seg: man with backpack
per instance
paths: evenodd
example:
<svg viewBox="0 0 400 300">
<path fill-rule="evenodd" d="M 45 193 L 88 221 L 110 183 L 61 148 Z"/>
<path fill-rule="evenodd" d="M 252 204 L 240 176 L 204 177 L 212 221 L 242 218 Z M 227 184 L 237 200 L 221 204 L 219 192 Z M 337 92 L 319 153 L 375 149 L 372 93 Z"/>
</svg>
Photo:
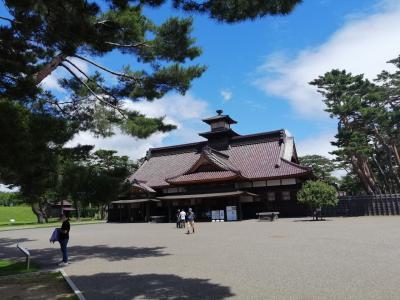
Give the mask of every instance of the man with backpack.
<svg viewBox="0 0 400 300">
<path fill-rule="evenodd" d="M 192 232 L 193 234 L 195 233 L 194 224 L 195 215 L 191 208 L 190 207 L 186 216 L 187 222 L 187 227 L 188 225 L 187 230 L 188 228 L 187 234 L 190 234 L 190 227 L 192 228 Z"/>
<path fill-rule="evenodd" d="M 63 214 L 61 217 L 62 225 L 59 231 L 59 241 L 63 258 L 62 262 L 58 265 L 61 266 L 67 266 L 68 264 L 68 259 L 67 246 L 69 239 L 69 235 L 70 227 L 69 218 L 67 215 Z"/>
</svg>

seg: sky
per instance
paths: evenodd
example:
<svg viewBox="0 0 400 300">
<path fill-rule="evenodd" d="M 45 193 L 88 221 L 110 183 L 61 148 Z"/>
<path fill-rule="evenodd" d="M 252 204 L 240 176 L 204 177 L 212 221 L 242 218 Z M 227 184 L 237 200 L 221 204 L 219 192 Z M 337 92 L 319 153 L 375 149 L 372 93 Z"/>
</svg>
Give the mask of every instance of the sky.
<svg viewBox="0 0 400 300">
<path fill-rule="evenodd" d="M 195 80 L 186 95 L 171 93 L 153 102 L 126 103 L 127 107 L 143 112 L 150 116 L 165 116 L 167 121 L 178 126 L 175 131 L 161 134 L 157 133 L 142 141 L 119 133 L 110 138 L 98 139 L 87 133 L 79 133 L 68 145 L 91 144 L 97 148 L 117 150 L 119 154 L 136 159 L 144 156 L 148 148 L 172 145 L 203 140 L 197 133 L 208 130 L 208 125 L 201 122 L 202 118 L 215 115 L 215 110 L 221 109 L 238 122 L 233 129 L 240 134 L 249 134 L 285 128 L 294 136 L 299 155 L 319 154 L 331 157 L 329 153 L 333 149 L 330 143 L 336 131 L 336 121 L 328 117 L 321 97 L 309 82 L 333 68 L 344 69 L 355 74 L 363 74 L 372 80 L 382 69 L 392 70 L 386 62 L 400 54 L 400 0 L 304 0 L 290 15 L 264 18 L 232 25 L 219 23 L 201 15 L 194 16 L 194 30 L 192 34 L 203 51 L 202 56 L 193 62 L 207 65 L 208 69 L 200 79 Z M 117 70 L 129 63 L 136 65 L 132 58 L 113 53 L 95 60 L 108 67 Z M 158 24 L 170 16 L 183 15 L 167 5 L 157 9 L 146 9 L 146 15 Z M 45 87 L 62 94 L 56 79 L 65 74 L 58 70 L 43 82 Z M 80 61 L 74 61 L 86 70 L 91 71 L 91 67 Z"/>
</svg>

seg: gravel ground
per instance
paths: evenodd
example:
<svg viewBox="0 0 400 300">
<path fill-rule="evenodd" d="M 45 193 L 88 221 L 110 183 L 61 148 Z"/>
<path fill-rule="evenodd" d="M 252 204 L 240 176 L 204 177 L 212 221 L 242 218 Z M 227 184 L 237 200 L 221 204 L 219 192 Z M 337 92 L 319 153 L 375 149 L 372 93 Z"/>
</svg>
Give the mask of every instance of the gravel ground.
<svg viewBox="0 0 400 300">
<path fill-rule="evenodd" d="M 281 219 L 276 222 L 259 222 L 254 220 L 229 223 L 197 223 L 196 234 L 186 235 L 184 229 L 176 229 L 174 224 L 104 224 L 72 226 L 69 246 L 71 263 L 65 270 L 88 299 L 222 299 L 226 298 L 247 299 L 400 299 L 400 217 L 387 217 L 334 218 L 321 222 L 312 222 L 302 219 Z M 45 268 L 54 268 L 61 255 L 58 245 L 49 244 L 50 228 L 0 232 L 0 258 L 12 258 L 19 255 L 15 248 L 18 241 L 31 250 L 34 259 Z"/>
</svg>

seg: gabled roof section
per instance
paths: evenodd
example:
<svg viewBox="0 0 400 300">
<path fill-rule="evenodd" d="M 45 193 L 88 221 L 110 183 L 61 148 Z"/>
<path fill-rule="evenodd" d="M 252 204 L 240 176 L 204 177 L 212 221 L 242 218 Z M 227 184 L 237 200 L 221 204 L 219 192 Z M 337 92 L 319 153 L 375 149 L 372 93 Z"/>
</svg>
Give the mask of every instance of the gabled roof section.
<svg viewBox="0 0 400 300">
<path fill-rule="evenodd" d="M 199 158 L 185 174 L 195 173 L 200 167 L 206 164 L 211 164 L 217 169 L 221 171 L 231 171 L 235 173 L 240 173 L 240 170 L 235 167 L 229 160 L 229 155 L 223 153 L 213 149 L 207 146 L 203 149 Z"/>
<path fill-rule="evenodd" d="M 229 161 L 229 155 L 223 153 L 212 148 L 208 146 L 202 150 L 200 155 L 198 158 L 189 169 L 181 174 L 165 179 L 166 182 L 173 184 L 180 184 L 193 183 L 206 182 L 226 180 L 231 180 L 236 178 L 241 177 L 239 169 L 234 166 L 232 162 Z M 208 171 L 204 171 L 204 166 L 208 167 Z M 209 169 L 210 165 L 213 169 Z"/>
<path fill-rule="evenodd" d="M 132 187 L 144 192 L 152 193 L 156 193 L 156 191 L 147 185 L 143 182 L 138 181 L 137 179 L 133 178 L 134 179 L 130 179 L 131 185 Z"/>
</svg>

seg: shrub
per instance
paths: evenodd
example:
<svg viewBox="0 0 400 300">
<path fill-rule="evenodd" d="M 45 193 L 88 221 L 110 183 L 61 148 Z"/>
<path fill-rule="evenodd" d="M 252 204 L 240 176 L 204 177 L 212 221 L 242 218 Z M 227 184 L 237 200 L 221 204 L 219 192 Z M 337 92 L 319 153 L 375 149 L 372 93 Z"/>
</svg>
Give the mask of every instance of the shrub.
<svg viewBox="0 0 400 300">
<path fill-rule="evenodd" d="M 303 185 L 302 189 L 298 192 L 297 197 L 298 201 L 309 205 L 318 221 L 318 217 L 316 213 L 317 209 L 321 209 L 322 206 L 335 206 L 338 202 L 338 198 L 336 189 L 332 186 L 324 182 L 320 181 L 308 181 Z"/>
</svg>

